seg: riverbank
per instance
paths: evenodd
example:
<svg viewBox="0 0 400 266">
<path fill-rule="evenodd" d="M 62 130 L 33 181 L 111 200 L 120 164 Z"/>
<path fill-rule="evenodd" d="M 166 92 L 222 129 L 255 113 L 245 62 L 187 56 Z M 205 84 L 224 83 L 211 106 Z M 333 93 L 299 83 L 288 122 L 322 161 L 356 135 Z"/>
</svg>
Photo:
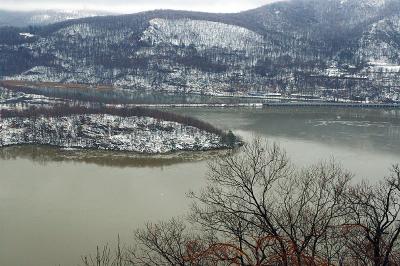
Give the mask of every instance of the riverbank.
<svg viewBox="0 0 400 266">
<path fill-rule="evenodd" d="M 225 92 L 217 93 L 198 92 L 180 93 L 169 91 L 147 91 L 149 98 L 153 94 L 164 92 L 167 97 L 176 98 L 175 101 L 165 103 L 162 99 L 154 99 L 150 103 L 144 98 L 142 90 L 128 89 L 124 89 L 108 85 L 94 85 L 69 83 L 41 82 L 10 80 L 0 80 L 0 86 L 2 86 L 11 93 L 17 94 L 3 100 L 3 104 L 14 103 L 22 100 L 25 102 L 34 104 L 38 101 L 51 104 L 52 101 L 77 102 L 93 102 L 100 103 L 112 106 L 119 105 L 134 107 L 159 108 L 168 108 L 172 107 L 181 108 L 202 108 L 206 107 L 223 108 L 245 107 L 250 108 L 258 108 L 274 106 L 294 106 L 299 107 L 306 106 L 317 107 L 330 106 L 360 108 L 400 108 L 400 102 L 368 101 L 354 101 L 342 98 L 335 99 L 298 94 L 284 95 L 273 93 L 258 94 L 252 93 L 229 93 Z M 180 97 L 193 97 L 203 97 L 205 98 L 194 102 L 189 99 Z M 0 104 L 2 103 L 0 96 Z"/>
<path fill-rule="evenodd" d="M 229 148 L 222 140 L 221 136 L 191 126 L 187 126 L 179 123 L 166 121 L 161 121 L 148 117 L 121 117 L 109 115 L 74 115 L 72 116 L 24 118 L 18 117 L 2 119 L 0 123 L 0 147 L 28 144 L 48 145 L 64 148 L 94 149 L 120 151 L 126 151 L 147 154 L 163 154 L 176 151 L 200 151 Z"/>
<path fill-rule="evenodd" d="M 29 144 L 46 145 L 64 148 L 95 149 L 101 150 L 124 151 L 146 154 L 164 154 L 179 151 L 203 151 L 232 148 L 238 144 L 238 141 L 231 131 L 227 133 L 203 121 L 186 116 L 163 111 L 141 108 L 113 108 L 109 107 L 93 108 L 62 106 L 51 108 L 31 108 L 27 110 L 0 110 L 0 147 Z"/>
<path fill-rule="evenodd" d="M 132 107 L 155 108 L 242 108 L 240 107 L 249 108 L 277 107 L 334 107 L 369 108 L 400 108 L 400 104 L 389 104 L 361 103 L 351 102 L 347 103 L 327 102 L 266 102 L 262 103 L 246 103 L 224 104 L 166 104 L 136 104 L 122 105 Z M 114 104 L 109 106 L 115 106 Z"/>
</svg>

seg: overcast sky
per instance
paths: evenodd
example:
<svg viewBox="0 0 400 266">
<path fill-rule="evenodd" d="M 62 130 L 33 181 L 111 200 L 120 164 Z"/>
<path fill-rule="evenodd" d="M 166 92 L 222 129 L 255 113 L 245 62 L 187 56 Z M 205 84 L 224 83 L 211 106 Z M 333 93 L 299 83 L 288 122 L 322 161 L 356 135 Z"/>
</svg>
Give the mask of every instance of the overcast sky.
<svg viewBox="0 0 400 266">
<path fill-rule="evenodd" d="M 172 9 L 189 10 L 215 12 L 237 12 L 261 6 L 268 3 L 273 2 L 278 0 L 0 0 L 0 9 L 19 10 L 61 9 L 76 10 L 86 9 L 107 11 L 121 13 L 131 13 L 141 11 L 157 9 Z"/>
</svg>

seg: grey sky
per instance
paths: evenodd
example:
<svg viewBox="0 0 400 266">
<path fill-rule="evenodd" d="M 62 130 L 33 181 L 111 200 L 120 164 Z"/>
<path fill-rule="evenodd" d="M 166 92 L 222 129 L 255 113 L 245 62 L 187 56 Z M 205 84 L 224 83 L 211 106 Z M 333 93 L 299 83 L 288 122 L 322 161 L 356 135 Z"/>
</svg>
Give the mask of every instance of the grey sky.
<svg viewBox="0 0 400 266">
<path fill-rule="evenodd" d="M 59 9 L 77 10 L 84 9 L 98 10 L 122 13 L 131 13 L 141 11 L 157 9 L 173 9 L 190 10 L 214 12 L 237 12 L 261 6 L 265 4 L 273 2 L 278 0 L 188 0 L 107 0 L 0 0 L 0 9 L 21 10 Z"/>
</svg>

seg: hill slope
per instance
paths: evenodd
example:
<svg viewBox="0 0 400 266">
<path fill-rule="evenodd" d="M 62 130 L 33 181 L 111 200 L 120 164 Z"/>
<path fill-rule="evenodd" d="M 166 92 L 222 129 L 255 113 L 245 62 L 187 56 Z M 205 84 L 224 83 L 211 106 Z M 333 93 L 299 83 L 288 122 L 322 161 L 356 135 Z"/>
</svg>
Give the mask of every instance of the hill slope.
<svg viewBox="0 0 400 266">
<path fill-rule="evenodd" d="M 0 76 L 10 79 L 111 84 L 139 89 L 163 90 L 210 93 L 223 91 L 294 94 L 310 95 L 330 99 L 375 99 L 379 101 L 399 101 L 400 81 L 400 30 L 399 23 L 400 3 L 396 0 L 294 0 L 272 4 L 237 14 L 214 14 L 194 12 L 163 10 L 118 16 L 96 17 L 72 20 L 35 28 L 0 28 Z"/>
</svg>

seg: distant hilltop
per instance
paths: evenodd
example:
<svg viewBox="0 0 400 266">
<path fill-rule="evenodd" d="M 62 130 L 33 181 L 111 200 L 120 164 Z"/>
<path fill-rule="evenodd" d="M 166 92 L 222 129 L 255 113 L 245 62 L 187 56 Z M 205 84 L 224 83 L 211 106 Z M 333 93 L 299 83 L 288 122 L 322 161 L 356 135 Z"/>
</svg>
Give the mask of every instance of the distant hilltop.
<svg viewBox="0 0 400 266">
<path fill-rule="evenodd" d="M 25 11 L 17 11 L 1 10 L 0 8 L 0 26 L 7 26 L 20 27 L 33 26 L 46 25 L 63 21 L 87 17 L 100 16 L 111 15 L 113 14 L 109 12 L 90 10 L 63 10 Z"/>
<path fill-rule="evenodd" d="M 293 94 L 344 101 L 398 102 L 400 98 L 400 46 L 399 42 L 400 28 L 400 0 L 291 0 L 274 3 L 241 13 L 227 14 L 166 10 L 158 10 L 128 15 L 102 16 L 74 19 L 43 26 L 15 28 L 6 27 L 0 28 L 0 78 L 11 80 L 76 83 L 111 85 L 131 89 L 205 94 L 212 95 L 222 93 L 277 93 L 288 96 Z"/>
</svg>

